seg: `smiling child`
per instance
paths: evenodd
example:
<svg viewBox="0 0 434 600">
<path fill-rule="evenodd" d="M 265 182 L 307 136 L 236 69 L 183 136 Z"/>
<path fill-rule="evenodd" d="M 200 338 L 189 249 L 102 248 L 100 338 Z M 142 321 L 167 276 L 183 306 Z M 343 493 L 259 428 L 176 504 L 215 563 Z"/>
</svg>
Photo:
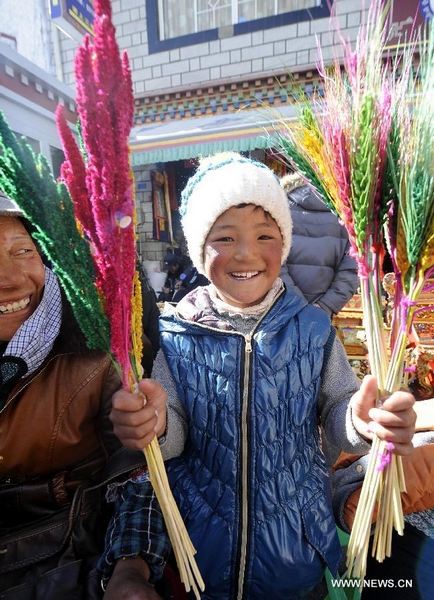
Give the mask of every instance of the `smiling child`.
<svg viewBox="0 0 434 600">
<path fill-rule="evenodd" d="M 414 426 L 413 395 L 400 391 L 384 401 L 383 410 L 375 408 L 377 386 L 372 376 L 363 382 L 361 389 L 326 313 L 285 287 L 278 275 L 291 246 L 291 221 L 287 199 L 275 175 L 267 166 L 235 153 L 227 153 L 204 159 L 182 193 L 182 222 L 190 256 L 196 268 L 208 278 L 211 285 L 194 289 L 174 308 L 169 306 L 160 319 L 161 348 L 151 375 L 168 390 L 166 435 L 160 442 L 164 456 L 173 457 L 166 465 L 171 486 L 197 554 L 197 562 L 205 583 L 204 599 L 286 600 L 303 597 L 322 579 L 327 564 L 334 574 L 339 564 L 340 549 L 331 507 L 327 470 L 321 449 L 320 424 L 332 446 L 363 454 L 369 452 L 374 426 L 378 436 L 393 442 L 397 453 L 410 453 Z M 112 416 L 116 432 L 126 444 L 138 449 L 142 443 L 139 423 L 140 399 L 122 392 L 114 401 Z"/>
</svg>

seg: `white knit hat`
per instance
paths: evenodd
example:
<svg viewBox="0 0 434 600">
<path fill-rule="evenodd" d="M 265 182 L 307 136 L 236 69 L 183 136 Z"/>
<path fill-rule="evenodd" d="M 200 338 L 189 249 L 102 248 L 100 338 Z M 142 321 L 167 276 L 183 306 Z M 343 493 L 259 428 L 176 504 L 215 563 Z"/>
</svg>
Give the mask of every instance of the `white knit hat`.
<svg viewBox="0 0 434 600">
<path fill-rule="evenodd" d="M 280 228 L 283 240 L 281 263 L 287 258 L 291 245 L 292 221 L 288 201 L 276 175 L 266 165 L 233 152 L 225 152 L 203 159 L 195 173 L 189 180 L 181 195 L 182 201 L 180 209 L 182 224 L 191 260 L 200 273 L 205 274 L 203 248 L 207 235 L 218 217 L 231 207 L 241 204 L 253 204 L 261 207 L 270 214 Z"/>
</svg>

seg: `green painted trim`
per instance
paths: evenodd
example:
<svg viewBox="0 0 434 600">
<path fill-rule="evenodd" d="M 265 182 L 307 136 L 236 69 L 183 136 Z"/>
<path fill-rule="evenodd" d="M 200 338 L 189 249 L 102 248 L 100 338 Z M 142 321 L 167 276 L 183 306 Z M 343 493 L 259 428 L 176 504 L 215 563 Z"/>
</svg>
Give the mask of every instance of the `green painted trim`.
<svg viewBox="0 0 434 600">
<path fill-rule="evenodd" d="M 263 135 L 246 138 L 236 138 L 228 140 L 221 140 L 189 145 L 182 145 L 134 153 L 131 153 L 131 165 L 135 167 L 158 163 L 162 163 L 194 158 L 201 156 L 206 156 L 218 152 L 231 150 L 240 152 L 245 151 L 250 151 L 256 149 L 264 149 L 272 147 L 271 140 Z"/>
</svg>

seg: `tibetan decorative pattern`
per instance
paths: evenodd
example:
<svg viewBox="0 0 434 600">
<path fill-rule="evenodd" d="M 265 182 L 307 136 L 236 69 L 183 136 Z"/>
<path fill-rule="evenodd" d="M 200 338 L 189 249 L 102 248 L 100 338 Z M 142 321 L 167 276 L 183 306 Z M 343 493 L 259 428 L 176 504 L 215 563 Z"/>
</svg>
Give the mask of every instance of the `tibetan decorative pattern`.
<svg viewBox="0 0 434 600">
<path fill-rule="evenodd" d="M 179 120 L 208 115 L 221 114 L 227 112 L 234 112 L 240 109 L 259 108 L 266 106 L 279 106 L 294 103 L 302 97 L 310 98 L 316 95 L 322 96 L 322 85 L 317 74 L 311 70 L 304 73 L 297 73 L 292 75 L 284 74 L 274 76 L 260 77 L 254 79 L 206 86 L 194 89 L 190 88 L 185 90 L 157 95 L 140 97 L 135 97 L 135 109 L 134 124 L 138 125 L 148 123 L 163 122 L 167 120 Z"/>
</svg>

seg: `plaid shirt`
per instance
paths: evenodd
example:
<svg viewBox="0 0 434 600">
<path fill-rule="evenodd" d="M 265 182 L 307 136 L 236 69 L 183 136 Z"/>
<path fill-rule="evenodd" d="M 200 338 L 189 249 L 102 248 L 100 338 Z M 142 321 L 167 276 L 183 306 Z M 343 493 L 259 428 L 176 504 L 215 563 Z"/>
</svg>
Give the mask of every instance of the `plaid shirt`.
<svg viewBox="0 0 434 600">
<path fill-rule="evenodd" d="M 148 472 L 141 471 L 121 484 L 117 484 L 108 491 L 108 500 L 115 500 L 114 513 L 107 530 L 105 541 L 105 550 L 98 563 L 97 567 L 101 574 L 104 590 L 112 574 L 116 561 L 120 558 L 141 556 L 149 566 L 151 573 L 149 582 L 153 584 L 161 578 L 171 547 L 161 510 L 150 482 Z"/>
</svg>

